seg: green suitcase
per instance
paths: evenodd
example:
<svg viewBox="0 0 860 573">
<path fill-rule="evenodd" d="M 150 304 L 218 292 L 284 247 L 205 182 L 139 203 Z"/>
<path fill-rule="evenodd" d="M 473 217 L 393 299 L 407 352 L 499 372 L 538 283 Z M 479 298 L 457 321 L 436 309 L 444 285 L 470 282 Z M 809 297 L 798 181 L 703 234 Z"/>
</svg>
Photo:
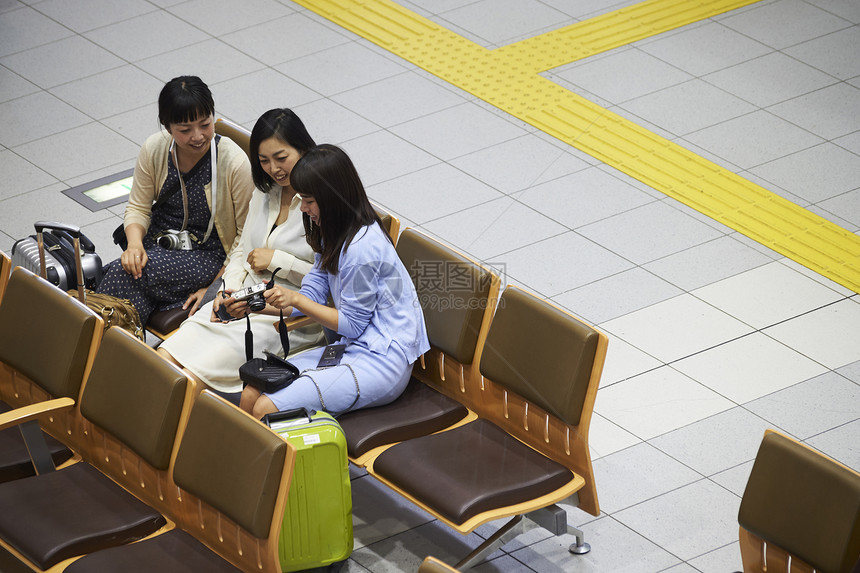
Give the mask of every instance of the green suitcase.
<svg viewBox="0 0 860 573">
<path fill-rule="evenodd" d="M 281 567 L 284 573 L 324 566 L 347 559 L 353 550 L 352 502 L 345 436 L 339 423 L 328 413 L 298 409 L 267 415 L 263 421 L 297 448 L 296 464 L 285 511 L 279 547 Z"/>
</svg>

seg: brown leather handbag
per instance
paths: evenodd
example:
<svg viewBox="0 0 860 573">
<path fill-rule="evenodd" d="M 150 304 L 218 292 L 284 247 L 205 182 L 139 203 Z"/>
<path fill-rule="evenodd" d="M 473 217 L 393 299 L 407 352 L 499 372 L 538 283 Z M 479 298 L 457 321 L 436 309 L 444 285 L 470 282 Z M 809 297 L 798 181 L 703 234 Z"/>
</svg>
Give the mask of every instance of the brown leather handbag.
<svg viewBox="0 0 860 573">
<path fill-rule="evenodd" d="M 145 342 L 145 333 L 137 310 L 129 300 L 115 297 L 111 295 L 99 293 L 86 289 L 83 302 L 98 315 L 103 318 L 105 331 L 112 326 L 118 326 L 127 330 L 140 340 Z M 78 296 L 79 292 L 76 288 L 68 291 L 71 296 Z"/>
</svg>

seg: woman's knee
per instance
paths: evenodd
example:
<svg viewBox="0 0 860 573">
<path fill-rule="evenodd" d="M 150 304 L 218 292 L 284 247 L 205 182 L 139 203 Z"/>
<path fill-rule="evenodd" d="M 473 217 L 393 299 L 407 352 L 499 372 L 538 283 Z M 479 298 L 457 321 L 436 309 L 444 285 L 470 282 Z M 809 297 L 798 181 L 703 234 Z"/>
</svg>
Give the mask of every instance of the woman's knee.
<svg viewBox="0 0 860 573">
<path fill-rule="evenodd" d="M 260 395 L 254 403 L 252 412 L 253 418 L 262 419 L 267 414 L 276 412 L 279 410 L 272 401 L 266 395 Z"/>
</svg>

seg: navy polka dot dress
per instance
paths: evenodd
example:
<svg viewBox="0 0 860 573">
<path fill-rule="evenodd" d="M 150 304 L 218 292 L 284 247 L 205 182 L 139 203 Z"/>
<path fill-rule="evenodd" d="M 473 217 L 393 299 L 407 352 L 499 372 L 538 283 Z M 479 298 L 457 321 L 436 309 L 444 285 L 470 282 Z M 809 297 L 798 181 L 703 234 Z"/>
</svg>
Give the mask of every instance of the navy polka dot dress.
<svg viewBox="0 0 860 573">
<path fill-rule="evenodd" d="M 152 213 L 150 226 L 143 240 L 148 260 L 141 277 L 137 280 L 124 271 L 119 260 L 113 261 L 108 267 L 98 288 L 99 292 L 130 300 L 138 311 L 143 325 L 147 324 L 150 314 L 155 310 L 165 310 L 181 307 L 190 293 L 210 285 L 223 265 L 226 255 L 214 225 L 209 237 L 202 245 L 196 242 L 194 250 L 170 250 L 160 247 L 155 238 L 162 232 L 170 229 L 177 230 L 181 228 L 184 214 L 181 190 L 177 189 L 164 204 Z M 189 217 L 186 229 L 200 241 L 205 237 L 211 213 L 206 200 L 204 186 L 211 181 L 211 150 L 183 177 L 188 195 Z M 168 162 L 168 174 L 160 193 L 180 185 L 177 169 L 170 156 Z"/>
</svg>

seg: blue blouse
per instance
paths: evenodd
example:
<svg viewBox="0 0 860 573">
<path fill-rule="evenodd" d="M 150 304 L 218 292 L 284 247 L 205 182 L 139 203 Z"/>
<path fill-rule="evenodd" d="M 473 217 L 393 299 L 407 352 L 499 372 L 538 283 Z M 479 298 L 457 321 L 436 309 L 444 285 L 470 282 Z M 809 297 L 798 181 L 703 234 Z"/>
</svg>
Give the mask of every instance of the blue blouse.
<svg viewBox="0 0 860 573">
<path fill-rule="evenodd" d="M 320 255 L 316 253 L 314 267 L 303 279 L 300 292 L 315 302 L 326 305 L 330 294 L 338 313 L 338 333 L 347 339 L 347 343 L 358 344 L 377 354 L 385 354 L 392 343 L 397 344 L 411 364 L 430 348 L 422 310 L 412 280 L 392 245 L 379 225 L 374 223 L 359 230 L 339 259 L 339 273 L 335 275 L 320 269 Z"/>
</svg>

